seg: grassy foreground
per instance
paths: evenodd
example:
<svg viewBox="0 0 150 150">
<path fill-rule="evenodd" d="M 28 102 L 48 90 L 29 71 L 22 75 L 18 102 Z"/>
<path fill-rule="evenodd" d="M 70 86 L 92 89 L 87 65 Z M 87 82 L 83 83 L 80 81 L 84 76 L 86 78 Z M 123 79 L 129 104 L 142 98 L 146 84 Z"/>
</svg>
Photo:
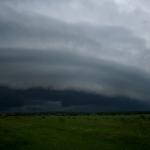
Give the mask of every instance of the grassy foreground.
<svg viewBox="0 0 150 150">
<path fill-rule="evenodd" d="M 0 150 L 150 150 L 150 115 L 93 115 L 89 116 L 14 116 L 0 117 Z"/>
</svg>

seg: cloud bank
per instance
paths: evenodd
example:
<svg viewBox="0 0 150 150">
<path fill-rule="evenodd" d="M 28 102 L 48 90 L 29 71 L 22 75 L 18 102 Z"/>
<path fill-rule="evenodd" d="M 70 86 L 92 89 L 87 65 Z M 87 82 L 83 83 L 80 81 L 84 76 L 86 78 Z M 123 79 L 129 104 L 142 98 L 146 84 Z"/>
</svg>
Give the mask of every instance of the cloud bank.
<svg viewBox="0 0 150 150">
<path fill-rule="evenodd" d="M 0 84 L 11 86 L 16 88 L 45 87 L 51 87 L 55 89 L 72 89 L 78 91 L 94 92 L 95 93 L 106 96 L 123 96 L 136 99 L 140 101 L 149 101 L 150 97 L 149 91 L 150 87 L 150 36 L 149 32 L 150 20 L 150 15 L 149 2 L 145 0 L 87 0 L 59 0 L 55 1 L 49 0 L 32 0 L 34 1 L 27 0 L 23 1 L 15 0 L 0 1 Z"/>
</svg>

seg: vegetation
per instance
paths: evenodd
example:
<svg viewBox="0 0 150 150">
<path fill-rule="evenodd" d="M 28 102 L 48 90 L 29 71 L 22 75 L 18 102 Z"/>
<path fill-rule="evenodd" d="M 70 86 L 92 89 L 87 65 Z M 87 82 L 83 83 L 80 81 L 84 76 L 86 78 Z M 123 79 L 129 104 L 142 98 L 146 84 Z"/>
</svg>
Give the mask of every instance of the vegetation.
<svg viewBox="0 0 150 150">
<path fill-rule="evenodd" d="M 131 115 L 132 114 L 123 115 L 125 114 L 105 115 L 65 115 L 64 116 L 58 115 L 44 115 L 23 115 L 9 116 L 1 115 L 0 120 L 0 150 L 150 150 L 150 114 L 137 114 Z"/>
</svg>

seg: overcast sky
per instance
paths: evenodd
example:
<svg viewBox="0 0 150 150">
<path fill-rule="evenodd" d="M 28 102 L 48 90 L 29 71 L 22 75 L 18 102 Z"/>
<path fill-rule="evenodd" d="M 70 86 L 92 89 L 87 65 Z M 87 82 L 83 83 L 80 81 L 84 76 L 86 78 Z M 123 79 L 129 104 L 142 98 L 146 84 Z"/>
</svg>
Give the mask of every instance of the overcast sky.
<svg viewBox="0 0 150 150">
<path fill-rule="evenodd" d="M 62 89 L 72 89 L 90 91 L 105 95 L 126 96 L 142 100 L 150 100 L 150 95 L 149 91 L 150 87 L 150 6 L 150 1 L 146 0 L 31 0 L 1 0 L 0 3 L 0 84 L 18 87 L 30 87 L 34 86 L 51 87 Z"/>
</svg>

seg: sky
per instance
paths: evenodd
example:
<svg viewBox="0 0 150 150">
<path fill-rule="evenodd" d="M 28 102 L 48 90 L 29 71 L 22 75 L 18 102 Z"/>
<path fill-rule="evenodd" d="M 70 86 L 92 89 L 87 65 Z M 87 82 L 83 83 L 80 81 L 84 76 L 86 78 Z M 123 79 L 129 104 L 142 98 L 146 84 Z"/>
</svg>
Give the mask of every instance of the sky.
<svg viewBox="0 0 150 150">
<path fill-rule="evenodd" d="M 150 17 L 150 1 L 146 0 L 56 0 L 26 0 L 22 1 L 18 0 L 6 0 L 4 1 L 0 1 L 0 85 L 5 85 L 14 88 L 28 88 L 35 87 L 52 88 L 58 90 L 67 90 L 69 89 L 79 91 L 90 92 L 106 96 L 119 96 L 128 97 L 133 99 L 137 99 L 137 101 L 150 102 L 150 95 L 149 91 L 150 87 Z"/>
</svg>

